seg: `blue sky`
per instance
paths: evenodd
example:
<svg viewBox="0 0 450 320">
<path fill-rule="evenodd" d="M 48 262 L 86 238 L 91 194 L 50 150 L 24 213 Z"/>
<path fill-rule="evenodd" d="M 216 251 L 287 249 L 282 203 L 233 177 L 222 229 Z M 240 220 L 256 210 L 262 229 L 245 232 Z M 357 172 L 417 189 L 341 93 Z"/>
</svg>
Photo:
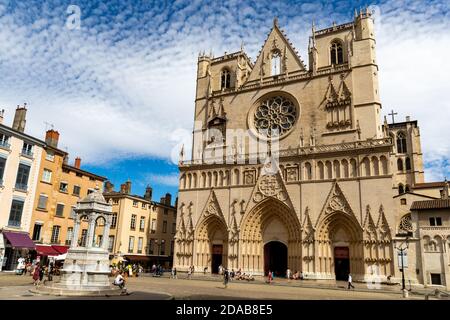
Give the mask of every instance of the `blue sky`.
<svg viewBox="0 0 450 320">
<path fill-rule="evenodd" d="M 0 0 L 0 106 L 6 109 L 5 124 L 11 124 L 15 106 L 24 102 L 29 103 L 27 133 L 43 138 L 46 127 L 44 122 L 52 123 L 61 134 L 60 148 L 67 149 L 73 159 L 80 155 L 83 168 L 109 177 L 117 187 L 129 177 L 133 182 L 133 193 L 142 194 L 147 183 L 153 186 L 156 200 L 166 192 L 176 193 L 177 167 L 171 160 L 177 155 L 181 142 L 189 138 L 192 129 L 197 55 L 201 51 L 212 52 L 217 56 L 239 50 L 242 41 L 250 57 L 255 58 L 272 24 L 273 17 L 278 16 L 280 24 L 306 63 L 308 38 L 312 19 L 320 29 L 330 26 L 332 22 L 343 23 L 351 20 L 355 9 L 369 4 L 375 12 L 376 37 L 383 115 L 394 109 L 401 120 L 408 115 L 419 120 L 427 181 L 449 177 L 450 140 L 447 133 L 448 124 L 442 121 L 450 117 L 450 105 L 448 97 L 450 66 L 448 55 L 450 47 L 450 5 L 448 1 L 270 1 L 12 1 Z M 80 29 L 67 28 L 68 5 L 77 5 L 81 10 Z"/>
</svg>

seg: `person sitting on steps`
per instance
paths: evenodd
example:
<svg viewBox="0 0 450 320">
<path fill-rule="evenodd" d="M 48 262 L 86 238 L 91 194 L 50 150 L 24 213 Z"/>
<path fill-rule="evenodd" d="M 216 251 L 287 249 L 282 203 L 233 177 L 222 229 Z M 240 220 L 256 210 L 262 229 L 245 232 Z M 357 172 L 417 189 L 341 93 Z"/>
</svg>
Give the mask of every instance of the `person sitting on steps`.
<svg viewBox="0 0 450 320">
<path fill-rule="evenodd" d="M 117 286 L 122 290 L 122 294 L 127 293 L 128 293 L 126 288 L 125 285 L 125 280 L 123 276 L 123 272 L 119 272 L 119 273 L 116 277 L 113 283 L 113 284 Z"/>
</svg>

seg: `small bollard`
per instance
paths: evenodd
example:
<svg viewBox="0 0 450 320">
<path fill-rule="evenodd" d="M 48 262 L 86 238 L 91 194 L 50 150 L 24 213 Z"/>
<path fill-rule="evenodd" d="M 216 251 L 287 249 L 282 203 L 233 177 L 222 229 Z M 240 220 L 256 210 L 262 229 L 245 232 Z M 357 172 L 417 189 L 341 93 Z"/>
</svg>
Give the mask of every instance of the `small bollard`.
<svg viewBox="0 0 450 320">
<path fill-rule="evenodd" d="M 441 297 L 441 292 L 437 289 L 436 288 L 435 293 L 436 298 L 440 299 Z"/>
<path fill-rule="evenodd" d="M 405 288 L 403 291 L 403 296 L 404 298 L 408 298 L 409 297 L 409 293 Z"/>
</svg>

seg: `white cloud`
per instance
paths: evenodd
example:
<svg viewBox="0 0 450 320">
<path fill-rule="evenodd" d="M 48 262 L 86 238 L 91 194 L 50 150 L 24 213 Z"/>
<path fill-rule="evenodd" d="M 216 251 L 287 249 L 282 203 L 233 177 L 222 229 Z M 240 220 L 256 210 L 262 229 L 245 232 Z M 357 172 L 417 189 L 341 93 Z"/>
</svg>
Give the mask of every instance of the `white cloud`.
<svg viewBox="0 0 450 320">
<path fill-rule="evenodd" d="M 179 182 L 178 180 L 178 176 L 177 172 L 172 174 L 150 174 L 147 176 L 147 180 L 152 182 L 153 183 L 160 185 L 168 186 L 177 187 Z"/>
<path fill-rule="evenodd" d="M 66 146 L 73 157 L 80 155 L 85 163 L 103 163 L 113 159 L 140 156 L 170 158 L 173 147 L 180 147 L 174 138 L 174 132 L 192 131 L 197 52 L 212 49 L 217 55 L 238 50 L 243 39 L 248 54 L 255 59 L 276 15 L 303 59 L 307 62 L 307 46 L 311 20 L 315 19 L 318 28 L 330 26 L 333 20 L 342 23 L 352 19 L 353 9 L 343 2 L 302 3 L 288 4 L 284 2 L 244 2 L 238 1 L 205 3 L 201 1 L 158 2 L 159 6 L 152 8 L 129 3 L 91 4 L 80 5 L 82 12 L 81 30 L 69 30 L 65 27 L 66 7 L 49 3 L 31 3 L 27 1 L 12 11 L 0 5 L 0 105 L 7 108 L 5 123 L 11 123 L 15 105 L 27 101 L 30 105 L 26 132 L 44 137 L 44 121 L 53 123 L 61 134 L 61 146 Z M 450 69 L 448 57 L 450 39 L 449 28 L 449 3 L 445 1 L 431 3 L 393 1 L 379 5 L 380 13 L 376 21 L 377 51 L 383 114 L 393 107 L 402 119 L 406 114 L 418 120 L 421 128 L 424 159 L 429 162 L 436 160 L 445 167 L 431 166 L 430 177 L 436 177 L 439 170 L 445 171 L 450 148 L 450 141 L 444 133 L 447 126 L 442 120 L 450 116 L 450 105 L 446 96 Z"/>
</svg>

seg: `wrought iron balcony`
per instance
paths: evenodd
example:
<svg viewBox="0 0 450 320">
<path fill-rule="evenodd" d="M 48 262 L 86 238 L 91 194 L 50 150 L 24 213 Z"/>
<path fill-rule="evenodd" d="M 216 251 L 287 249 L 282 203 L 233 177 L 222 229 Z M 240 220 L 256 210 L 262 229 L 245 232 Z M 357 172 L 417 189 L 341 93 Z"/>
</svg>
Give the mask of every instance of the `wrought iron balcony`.
<svg viewBox="0 0 450 320">
<path fill-rule="evenodd" d="M 0 141 L 0 147 L 5 149 L 10 150 L 11 145 L 10 144 L 8 141 Z"/>
<path fill-rule="evenodd" d="M 21 223 L 21 221 L 11 220 L 8 221 L 8 226 L 13 227 L 20 227 Z"/>
<path fill-rule="evenodd" d="M 21 154 L 22 155 L 28 157 L 33 157 L 33 152 L 30 150 L 22 149 Z"/>
<path fill-rule="evenodd" d="M 15 189 L 18 190 L 22 191 L 26 191 L 28 190 L 28 186 L 27 184 L 17 183 L 16 182 Z"/>
</svg>

